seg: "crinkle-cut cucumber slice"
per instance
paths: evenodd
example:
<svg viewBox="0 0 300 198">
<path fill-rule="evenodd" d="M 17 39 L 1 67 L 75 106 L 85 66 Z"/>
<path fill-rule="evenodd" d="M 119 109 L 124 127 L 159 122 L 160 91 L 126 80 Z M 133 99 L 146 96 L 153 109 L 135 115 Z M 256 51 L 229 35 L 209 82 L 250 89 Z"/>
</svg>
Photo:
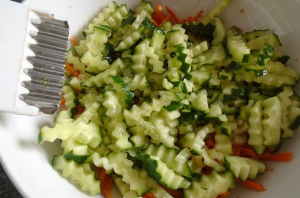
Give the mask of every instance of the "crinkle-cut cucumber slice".
<svg viewBox="0 0 300 198">
<path fill-rule="evenodd" d="M 215 171 L 212 171 L 211 174 L 207 175 L 203 175 L 201 176 L 199 181 L 192 181 L 191 185 L 188 189 L 184 190 L 184 197 L 189 198 L 197 198 L 202 197 L 209 198 L 216 197 L 221 194 L 226 192 L 231 188 L 235 187 L 235 183 L 234 176 L 231 172 L 227 171 L 222 173 L 219 173 Z"/>
<path fill-rule="evenodd" d="M 61 155 L 59 156 L 54 156 L 52 161 L 52 165 L 55 170 L 61 170 L 62 172 L 63 177 L 68 178 L 70 178 L 73 183 L 81 185 L 80 186 L 81 190 L 85 191 L 90 193 L 91 196 L 93 196 L 100 193 L 101 192 L 100 185 L 100 180 L 97 180 L 95 176 L 95 172 L 91 170 L 90 165 L 89 163 L 79 164 L 72 160 L 68 160 Z"/>
<path fill-rule="evenodd" d="M 280 128 L 281 124 L 281 116 L 282 112 L 281 103 L 280 99 L 276 96 L 274 96 L 267 99 L 266 99 L 262 102 L 263 110 L 262 114 L 263 116 L 262 124 L 263 128 L 263 132 L 264 140 L 263 144 L 267 146 L 275 146 L 280 144 L 281 136 L 281 132 Z"/>
<path fill-rule="evenodd" d="M 250 55 L 250 48 L 245 45 L 247 44 L 243 41 L 241 36 L 231 36 L 233 37 L 228 37 L 227 44 L 227 48 L 235 61 L 239 63 L 247 63 L 249 59 Z"/>
<path fill-rule="evenodd" d="M 191 171 L 187 163 L 180 163 L 175 159 L 179 153 L 177 148 L 169 148 L 165 146 L 162 144 L 158 145 L 158 146 L 154 144 L 151 144 L 142 152 L 151 156 L 154 156 L 159 158 L 162 162 L 166 163 L 166 165 L 174 171 L 183 176 L 188 177 L 186 178 L 191 178 Z"/>
<path fill-rule="evenodd" d="M 249 133 L 248 145 L 252 146 L 256 153 L 261 154 L 265 151 L 266 147 L 263 143 L 264 140 L 263 133 L 262 118 L 263 120 L 262 113 L 262 103 L 263 99 L 258 99 L 260 100 L 256 100 L 253 105 L 250 109 L 250 113 L 249 124 L 250 126 L 248 131 Z"/>
<path fill-rule="evenodd" d="M 269 44 L 270 45 L 274 48 L 282 45 L 277 34 L 273 33 L 269 33 L 271 34 L 264 35 L 262 36 L 251 40 L 246 43 L 246 46 L 252 50 L 258 50 L 262 48 L 265 44 Z"/>
<path fill-rule="evenodd" d="M 145 171 L 149 174 L 149 176 L 155 179 L 161 184 L 165 186 L 170 189 L 176 189 L 181 188 L 179 189 L 184 189 L 188 188 L 191 184 L 189 180 L 188 180 L 176 173 L 171 169 L 167 167 L 167 165 L 156 157 L 148 155 L 149 154 L 141 154 L 137 157 L 143 162 L 143 167 Z"/>
<path fill-rule="evenodd" d="M 244 181 L 248 178 L 249 179 L 255 179 L 258 174 L 263 174 L 265 170 L 265 163 L 264 163 L 261 161 L 249 158 L 242 157 L 236 156 L 225 156 L 225 159 L 226 165 L 235 176 L 235 177 L 240 179 L 243 181 Z"/>
</svg>

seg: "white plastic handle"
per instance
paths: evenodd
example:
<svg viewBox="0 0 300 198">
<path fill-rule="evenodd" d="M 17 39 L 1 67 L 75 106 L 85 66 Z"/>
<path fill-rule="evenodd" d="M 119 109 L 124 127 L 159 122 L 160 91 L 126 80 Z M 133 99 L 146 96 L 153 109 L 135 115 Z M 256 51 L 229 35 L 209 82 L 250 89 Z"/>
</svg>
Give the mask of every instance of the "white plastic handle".
<svg viewBox="0 0 300 198">
<path fill-rule="evenodd" d="M 26 103 L 19 98 L 19 94 L 28 93 L 28 90 L 21 85 L 21 82 L 25 80 L 30 80 L 30 77 L 23 72 L 23 69 L 32 67 L 30 63 L 26 59 L 27 56 L 33 55 L 33 52 L 27 47 L 28 43 L 34 43 L 34 40 L 29 36 L 29 32 L 36 28 L 30 23 L 30 18 L 38 18 L 42 15 L 46 17 L 54 17 L 49 13 L 31 8 L 23 4 L 16 3 L 9 0 L 0 0 L 0 25 L 1 29 L 0 34 L 0 91 L 1 95 L 0 104 L 0 111 L 17 114 L 30 115 L 35 115 L 39 114 L 39 110 L 37 107 L 31 106 Z"/>
</svg>

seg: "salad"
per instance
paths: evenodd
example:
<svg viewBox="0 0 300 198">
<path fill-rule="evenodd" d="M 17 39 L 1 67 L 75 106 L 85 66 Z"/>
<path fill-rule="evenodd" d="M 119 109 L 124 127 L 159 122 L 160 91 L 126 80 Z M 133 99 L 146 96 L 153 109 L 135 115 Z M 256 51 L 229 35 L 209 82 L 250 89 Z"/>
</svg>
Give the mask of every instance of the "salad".
<svg viewBox="0 0 300 198">
<path fill-rule="evenodd" d="M 101 193 L 106 197 L 111 197 L 110 191 L 114 183 L 124 197 L 227 197 L 231 189 L 242 183 L 259 191 L 265 188 L 254 180 L 257 175 L 264 174 L 267 160 L 287 161 L 292 159 L 292 153 L 278 153 L 283 140 L 291 138 L 295 129 L 299 127 L 300 99 L 292 90 L 300 75 L 287 65 L 288 57 L 276 49 L 282 45 L 277 35 L 267 30 L 254 30 L 250 32 L 244 32 L 237 27 L 226 28 L 219 15 L 231 1 L 223 0 L 204 16 L 202 11 L 181 21 L 171 9 L 166 6 L 166 13 L 161 5 L 153 6 L 149 1 L 141 1 L 139 6 L 133 10 L 112 1 L 83 31 L 84 39 L 78 42 L 72 37 L 74 49 L 68 52 L 66 63 L 66 82 L 63 88 L 62 108 L 54 122 L 54 127 L 43 127 L 39 134 L 39 142 L 61 140 L 61 147 L 65 150 L 61 155 L 53 157 L 52 164 L 53 168 L 62 172 L 63 177 L 68 177 L 83 190 L 93 195 Z"/>
</svg>

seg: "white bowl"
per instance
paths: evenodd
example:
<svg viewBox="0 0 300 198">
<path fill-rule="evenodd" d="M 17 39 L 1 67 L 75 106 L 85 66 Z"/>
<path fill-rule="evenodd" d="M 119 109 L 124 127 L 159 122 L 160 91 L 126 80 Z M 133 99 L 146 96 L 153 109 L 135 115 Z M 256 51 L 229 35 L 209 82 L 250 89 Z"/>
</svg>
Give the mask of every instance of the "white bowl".
<svg viewBox="0 0 300 198">
<path fill-rule="evenodd" d="M 0 154 L 1 164 L 16 187 L 23 196 L 27 198 L 64 198 L 69 197 L 80 198 L 91 197 L 84 193 L 72 184 L 51 167 L 50 162 L 54 154 L 60 154 L 61 150 L 58 142 L 38 144 L 38 131 L 45 125 L 51 126 L 53 121 L 53 116 L 44 115 L 36 117 L 30 117 L 0 113 Z M 300 73 L 298 58 L 300 62 L 300 25 L 298 21 L 300 17 L 300 5 L 297 0 L 281 1 L 283 0 L 233 0 L 229 7 L 220 15 L 228 27 L 233 25 L 241 28 L 245 31 L 250 31 L 254 29 L 270 29 L 279 35 L 283 45 L 281 51 L 291 56 L 289 64 Z M 284 141 L 281 151 L 293 151 L 294 159 L 290 162 L 267 162 L 267 169 L 275 169 L 257 178 L 257 181 L 264 185 L 267 190 L 263 192 L 257 192 L 245 187 L 239 186 L 231 192 L 230 198 L 241 197 L 258 197 L 262 198 L 273 197 L 284 197 L 295 198 L 300 196 L 299 180 L 300 176 L 300 145 L 298 142 L 300 139 L 299 129 L 291 140 Z M 108 4 L 108 0 L 28 0 L 24 3 L 37 8 L 50 11 L 54 13 L 56 18 L 68 20 L 70 27 L 70 36 L 74 35 L 79 36 L 88 23 L 102 8 Z M 153 0 L 153 5 L 159 2 L 164 5 L 168 5 L 172 9 L 182 18 L 189 15 L 193 15 L 203 8 L 206 11 L 212 8 L 218 1 L 202 0 L 190 0 L 186 1 L 178 0 Z M 126 3 L 133 8 L 140 3 L 138 0 L 116 0 L 119 4 Z M 115 189 L 112 197 L 122 197 Z M 297 93 L 300 93 L 299 84 L 296 88 Z M 240 13 L 241 9 L 245 9 L 244 13 Z M 101 197 L 100 194 L 94 197 Z M 2 100 L 6 99 L 2 95 Z"/>
</svg>

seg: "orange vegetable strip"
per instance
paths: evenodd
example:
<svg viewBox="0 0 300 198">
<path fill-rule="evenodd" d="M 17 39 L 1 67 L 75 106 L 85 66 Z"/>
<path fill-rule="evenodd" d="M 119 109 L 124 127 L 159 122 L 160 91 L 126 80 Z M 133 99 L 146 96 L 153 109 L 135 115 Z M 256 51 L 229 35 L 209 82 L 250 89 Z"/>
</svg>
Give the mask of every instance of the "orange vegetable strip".
<svg viewBox="0 0 300 198">
<path fill-rule="evenodd" d="M 60 104 L 60 105 L 64 105 L 66 101 L 65 99 L 61 99 Z"/>
<path fill-rule="evenodd" d="M 105 172 L 104 170 L 105 176 L 103 183 L 102 181 L 101 190 L 102 194 L 107 198 L 112 198 L 111 190 L 113 186 L 113 180 L 111 176 L 105 173 Z"/>
<path fill-rule="evenodd" d="M 77 38 L 74 36 L 72 36 L 71 39 L 71 43 L 73 46 L 77 46 L 78 45 Z"/>
<path fill-rule="evenodd" d="M 206 145 L 210 148 L 214 148 L 215 146 L 215 138 L 214 140 L 215 133 L 211 133 L 213 134 L 209 134 L 208 138 L 205 142 Z"/>
<path fill-rule="evenodd" d="M 156 198 L 150 191 L 148 192 L 141 197 L 145 198 Z"/>
<path fill-rule="evenodd" d="M 236 156 L 240 156 L 241 152 L 241 146 L 239 145 L 233 145 L 232 147 L 233 151 L 233 155 Z"/>
<path fill-rule="evenodd" d="M 257 155 L 253 149 L 252 148 L 248 148 L 242 147 L 241 150 L 241 155 L 245 155 L 248 156 L 253 157 Z"/>
<path fill-rule="evenodd" d="M 183 191 L 178 189 L 179 190 L 172 190 L 163 186 L 161 187 L 165 189 L 164 190 L 168 192 L 171 196 L 176 197 L 183 197 L 184 193 L 183 195 Z"/>
<path fill-rule="evenodd" d="M 166 9 L 167 11 L 175 21 L 176 23 L 180 23 L 180 21 L 176 14 L 167 6 L 166 5 Z"/>
<path fill-rule="evenodd" d="M 203 8 L 202 10 L 201 10 L 196 14 L 192 20 L 193 21 L 197 22 L 197 21 L 201 16 L 204 12 Z"/>
<path fill-rule="evenodd" d="M 153 24 L 154 23 L 155 26 L 158 26 L 155 20 L 153 18 L 150 20 Z"/>
<path fill-rule="evenodd" d="M 98 178 L 100 179 L 101 183 L 101 193 L 107 198 L 112 198 L 112 196 L 110 192 L 113 186 L 113 180 L 111 176 L 107 174 L 106 175 L 105 169 L 97 167 L 95 167 L 95 168 L 98 173 Z"/>
<path fill-rule="evenodd" d="M 218 198 L 222 198 L 226 197 L 230 195 L 230 192 L 228 191 L 226 192 L 221 194 L 216 197 Z"/>
<path fill-rule="evenodd" d="M 171 18 L 171 16 L 167 16 L 162 20 L 161 24 L 162 24 L 170 20 Z"/>
<path fill-rule="evenodd" d="M 72 76 L 78 77 L 79 75 L 79 71 L 75 70 L 71 64 L 67 63 L 65 63 L 66 69 L 70 71 Z"/>
<path fill-rule="evenodd" d="M 99 174 L 99 178 L 103 183 L 104 181 L 104 180 L 106 176 L 106 174 L 105 169 L 101 168 L 100 167 Z"/>
<path fill-rule="evenodd" d="M 156 11 L 157 11 L 161 12 L 163 9 L 161 5 L 162 4 L 157 4 L 156 7 Z"/>
<path fill-rule="evenodd" d="M 186 19 L 187 24 L 188 23 L 190 23 L 191 22 L 193 18 L 190 16 Z"/>
<path fill-rule="evenodd" d="M 82 113 L 85 109 L 85 107 L 78 105 L 77 107 L 78 113 Z"/>
<path fill-rule="evenodd" d="M 264 160 L 279 161 L 291 161 L 293 157 L 293 154 L 291 152 L 287 152 L 285 153 L 278 153 L 266 155 L 263 154 L 262 156 L 258 156 L 258 158 Z"/>
<path fill-rule="evenodd" d="M 265 188 L 259 183 L 252 180 L 247 179 L 245 182 L 244 180 L 244 182 L 238 179 L 235 180 L 238 182 L 238 183 L 251 188 L 257 191 L 265 191 Z"/>
</svg>

